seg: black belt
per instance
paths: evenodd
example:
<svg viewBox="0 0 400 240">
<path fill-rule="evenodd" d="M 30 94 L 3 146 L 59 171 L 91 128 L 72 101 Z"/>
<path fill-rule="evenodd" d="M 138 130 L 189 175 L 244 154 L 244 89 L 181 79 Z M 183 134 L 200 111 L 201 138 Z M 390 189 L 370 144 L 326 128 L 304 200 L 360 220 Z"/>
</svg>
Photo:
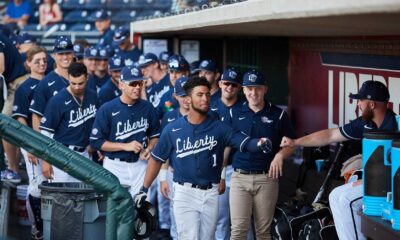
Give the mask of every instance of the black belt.
<svg viewBox="0 0 400 240">
<path fill-rule="evenodd" d="M 185 182 L 176 182 L 179 184 L 185 186 L 191 186 L 189 187 L 194 188 L 202 190 L 207 190 L 212 188 L 213 187 L 212 183 L 210 183 L 207 185 L 201 185 L 193 184 Z"/>
<path fill-rule="evenodd" d="M 108 157 L 108 159 L 115 161 L 118 161 L 130 163 L 136 162 L 138 159 L 130 158 L 112 158 Z"/>
<path fill-rule="evenodd" d="M 74 151 L 79 152 L 81 153 L 85 151 L 86 149 L 85 147 L 81 147 L 77 146 L 64 144 L 65 146 Z"/>
<path fill-rule="evenodd" d="M 268 174 L 268 172 L 267 171 L 263 171 L 259 170 L 261 171 L 255 170 L 249 171 L 236 168 L 235 167 L 234 171 L 239 173 L 240 174 L 250 175 L 251 174 Z"/>
</svg>

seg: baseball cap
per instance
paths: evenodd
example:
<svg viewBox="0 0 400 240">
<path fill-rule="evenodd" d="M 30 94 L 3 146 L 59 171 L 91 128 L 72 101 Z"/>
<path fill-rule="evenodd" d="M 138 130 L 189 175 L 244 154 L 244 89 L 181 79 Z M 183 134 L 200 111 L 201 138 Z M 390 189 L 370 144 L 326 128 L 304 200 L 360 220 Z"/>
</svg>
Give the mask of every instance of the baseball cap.
<svg viewBox="0 0 400 240">
<path fill-rule="evenodd" d="M 238 84 L 240 84 L 242 83 L 239 75 L 240 75 L 237 70 L 233 68 L 229 68 L 225 70 L 221 76 L 221 80 Z"/>
<path fill-rule="evenodd" d="M 244 74 L 243 79 L 243 86 L 264 86 L 266 82 L 264 77 L 263 74 L 260 73 L 254 69 L 252 69 Z"/>
<path fill-rule="evenodd" d="M 93 47 L 88 47 L 90 48 L 86 48 L 84 52 L 84 58 L 97 58 L 98 50 L 97 48 Z"/>
<path fill-rule="evenodd" d="M 168 63 L 169 57 L 170 57 L 170 53 L 166 51 L 164 51 L 159 54 L 159 59 L 160 63 Z"/>
<path fill-rule="evenodd" d="M 80 44 L 75 44 L 73 47 L 74 54 L 76 58 L 81 59 L 83 58 L 84 49 L 83 46 L 79 45 Z"/>
<path fill-rule="evenodd" d="M 199 72 L 198 68 L 199 68 L 200 61 L 199 60 L 195 60 L 197 61 L 192 61 L 194 62 L 190 63 L 190 74 L 193 75 Z"/>
<path fill-rule="evenodd" d="M 139 58 L 138 63 L 139 68 L 145 67 L 146 66 L 152 63 L 157 62 L 158 62 L 158 59 L 156 55 L 152 53 L 145 53 L 147 54 L 142 54 Z"/>
<path fill-rule="evenodd" d="M 144 80 L 144 78 L 139 68 L 138 67 L 126 66 L 122 68 L 121 73 L 121 81 L 125 82 L 140 81 Z"/>
<path fill-rule="evenodd" d="M 65 36 L 60 36 L 55 40 L 53 48 L 53 53 L 60 53 L 73 52 L 73 45 L 70 38 Z"/>
<path fill-rule="evenodd" d="M 36 38 L 33 36 L 27 33 L 21 33 L 21 34 L 17 36 L 16 40 L 16 44 L 25 44 L 34 43 L 36 42 Z"/>
<path fill-rule="evenodd" d="M 121 57 L 117 56 L 113 56 L 113 57 L 109 59 L 109 70 L 112 71 L 119 71 L 125 66 L 124 63 L 123 59 Z"/>
<path fill-rule="evenodd" d="M 183 88 L 184 85 L 188 79 L 188 77 L 183 76 L 179 78 L 176 81 L 174 89 L 174 92 L 176 96 L 186 96 L 186 93 L 184 89 Z"/>
<path fill-rule="evenodd" d="M 186 71 L 188 71 L 190 67 L 189 68 L 189 64 L 186 60 L 182 55 L 172 55 L 169 60 L 168 62 L 168 66 L 170 70 L 173 70 L 181 72 Z"/>
<path fill-rule="evenodd" d="M 103 59 L 108 60 L 110 56 L 108 49 L 104 46 L 99 46 L 97 49 L 97 57 L 95 58 L 99 59 Z"/>
<path fill-rule="evenodd" d="M 113 40 L 115 43 L 119 45 L 120 44 L 126 39 L 129 37 L 130 32 L 128 28 L 124 26 L 120 26 L 115 30 Z"/>
<path fill-rule="evenodd" d="M 111 18 L 111 16 L 109 12 L 108 13 L 105 9 L 101 9 L 99 10 L 95 13 L 94 20 L 97 21 L 107 20 Z"/>
<path fill-rule="evenodd" d="M 204 70 L 212 72 L 217 72 L 217 67 L 214 61 L 210 60 L 204 60 L 202 61 L 201 61 L 197 70 L 200 71 L 200 70 Z"/>
<path fill-rule="evenodd" d="M 349 94 L 349 97 L 353 99 L 364 99 L 382 102 L 385 102 L 389 100 L 390 96 L 389 92 L 386 86 L 381 82 L 377 81 L 370 80 L 363 83 L 358 93 L 356 94 Z"/>
</svg>

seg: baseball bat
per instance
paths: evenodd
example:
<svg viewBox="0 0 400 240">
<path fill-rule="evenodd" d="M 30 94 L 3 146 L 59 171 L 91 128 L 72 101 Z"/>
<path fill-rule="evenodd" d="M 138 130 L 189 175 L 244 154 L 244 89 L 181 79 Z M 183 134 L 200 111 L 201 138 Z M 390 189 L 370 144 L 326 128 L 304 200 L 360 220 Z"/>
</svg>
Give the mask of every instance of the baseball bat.
<svg viewBox="0 0 400 240">
<path fill-rule="evenodd" d="M 319 190 L 319 191 L 314 200 L 312 204 L 312 206 L 316 206 L 318 205 L 317 203 L 321 200 L 323 195 L 324 195 L 326 188 L 335 166 L 339 160 L 341 154 L 342 154 L 344 147 L 344 143 L 342 142 L 339 143 L 339 148 L 334 159 L 334 160 L 331 165 L 326 176 L 322 185 Z"/>
</svg>

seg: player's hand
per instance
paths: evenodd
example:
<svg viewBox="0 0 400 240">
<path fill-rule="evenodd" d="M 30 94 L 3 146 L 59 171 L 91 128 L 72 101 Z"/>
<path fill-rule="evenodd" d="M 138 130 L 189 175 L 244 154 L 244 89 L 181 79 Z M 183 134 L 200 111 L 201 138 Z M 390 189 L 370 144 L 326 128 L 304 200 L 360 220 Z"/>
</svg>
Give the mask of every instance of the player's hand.
<svg viewBox="0 0 400 240">
<path fill-rule="evenodd" d="M 295 147 L 295 141 L 292 139 L 287 137 L 283 137 L 281 141 L 280 147 Z"/>
<path fill-rule="evenodd" d="M 34 165 L 37 165 L 39 160 L 32 154 L 28 152 L 27 157 L 28 157 L 28 161 Z"/>
<path fill-rule="evenodd" d="M 104 160 L 104 156 L 101 151 L 97 151 L 97 152 L 99 159 L 97 160 L 102 161 Z"/>
<path fill-rule="evenodd" d="M 140 153 L 140 156 L 139 156 L 141 160 L 149 160 L 150 156 L 150 154 L 151 150 L 149 148 L 145 148 L 147 149 L 143 149 Z"/>
<path fill-rule="evenodd" d="M 142 144 L 135 140 L 131 142 L 124 145 L 126 146 L 125 151 L 132 151 L 137 154 L 141 152 L 143 148 Z"/>
<path fill-rule="evenodd" d="M 53 169 L 51 165 L 45 161 L 42 161 L 42 172 L 43 176 L 47 178 L 48 179 L 53 179 L 53 173 L 54 175 Z"/>
<path fill-rule="evenodd" d="M 221 195 L 225 192 L 226 186 L 225 179 L 221 179 L 219 185 L 218 189 L 219 195 Z"/>
<path fill-rule="evenodd" d="M 147 197 L 147 193 L 144 192 L 144 191 L 140 191 L 134 196 L 133 201 L 134 199 L 134 205 L 135 203 L 136 208 L 140 208 L 146 199 Z"/>
<path fill-rule="evenodd" d="M 269 177 L 273 178 L 274 179 L 278 179 L 281 175 L 282 177 L 283 169 L 283 163 L 284 159 L 282 158 L 280 154 L 276 154 L 273 160 L 270 165 L 270 167 L 268 173 Z"/>
<path fill-rule="evenodd" d="M 169 196 L 170 192 L 169 186 L 167 181 L 160 181 L 160 190 L 162 194 L 166 199 L 171 200 Z"/>
</svg>

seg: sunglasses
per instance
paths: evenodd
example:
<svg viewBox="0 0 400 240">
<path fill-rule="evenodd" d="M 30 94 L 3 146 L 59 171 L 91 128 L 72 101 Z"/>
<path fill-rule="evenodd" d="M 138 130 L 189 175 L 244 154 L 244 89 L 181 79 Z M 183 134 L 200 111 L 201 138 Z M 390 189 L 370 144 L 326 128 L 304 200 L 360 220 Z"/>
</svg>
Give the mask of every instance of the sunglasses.
<svg viewBox="0 0 400 240">
<path fill-rule="evenodd" d="M 234 88 L 238 87 L 239 85 L 235 83 L 229 82 L 222 82 L 222 84 L 228 87 L 228 86 L 232 86 Z"/>
<path fill-rule="evenodd" d="M 142 87 L 143 85 L 143 81 L 133 81 L 131 82 L 124 82 L 125 84 L 131 87 L 138 87 L 136 86 Z"/>
</svg>

